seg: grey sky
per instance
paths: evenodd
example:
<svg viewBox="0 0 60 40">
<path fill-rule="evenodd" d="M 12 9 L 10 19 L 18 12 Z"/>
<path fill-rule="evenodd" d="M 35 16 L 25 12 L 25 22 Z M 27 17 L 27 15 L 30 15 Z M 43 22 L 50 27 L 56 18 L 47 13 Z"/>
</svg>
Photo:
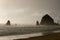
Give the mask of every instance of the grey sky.
<svg viewBox="0 0 60 40">
<path fill-rule="evenodd" d="M 57 23 L 59 19 L 60 20 L 59 16 L 60 18 L 60 0 L 0 0 L 0 23 L 6 23 L 7 20 L 11 20 L 12 23 L 16 23 L 17 25 L 17 23 L 22 24 L 35 24 L 35 21 L 38 20 L 40 21 L 43 15 L 48 14 L 52 16 Z"/>
</svg>

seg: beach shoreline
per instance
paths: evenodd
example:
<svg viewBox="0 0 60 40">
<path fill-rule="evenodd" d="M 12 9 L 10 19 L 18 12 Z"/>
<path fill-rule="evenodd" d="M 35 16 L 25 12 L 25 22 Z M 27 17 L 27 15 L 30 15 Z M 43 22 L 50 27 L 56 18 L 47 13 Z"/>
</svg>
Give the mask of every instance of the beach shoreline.
<svg viewBox="0 0 60 40">
<path fill-rule="evenodd" d="M 42 36 L 33 37 L 22 39 L 13 39 L 16 40 L 60 40 L 60 32 L 56 33 L 54 33 Z"/>
</svg>

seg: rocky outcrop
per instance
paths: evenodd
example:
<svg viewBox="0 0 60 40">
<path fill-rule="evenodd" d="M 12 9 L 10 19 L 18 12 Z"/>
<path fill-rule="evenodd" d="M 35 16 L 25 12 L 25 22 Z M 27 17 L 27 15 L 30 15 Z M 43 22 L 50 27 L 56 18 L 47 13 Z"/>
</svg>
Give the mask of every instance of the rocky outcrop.
<svg viewBox="0 0 60 40">
<path fill-rule="evenodd" d="M 36 20 L 36 25 L 40 25 L 38 20 L 37 22 Z"/>
<path fill-rule="evenodd" d="M 10 20 L 8 20 L 6 24 L 7 25 L 11 25 L 10 22 Z"/>
<path fill-rule="evenodd" d="M 47 14 L 43 16 L 41 21 L 40 24 L 43 25 L 56 25 L 58 24 L 54 23 L 54 19 Z"/>
</svg>

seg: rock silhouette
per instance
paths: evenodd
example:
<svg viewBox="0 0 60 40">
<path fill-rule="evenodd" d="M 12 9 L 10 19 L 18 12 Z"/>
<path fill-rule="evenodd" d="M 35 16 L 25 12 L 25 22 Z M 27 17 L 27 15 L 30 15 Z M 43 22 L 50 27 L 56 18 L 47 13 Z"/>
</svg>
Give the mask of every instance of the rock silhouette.
<svg viewBox="0 0 60 40">
<path fill-rule="evenodd" d="M 36 25 L 39 25 L 39 21 L 36 21 Z"/>
<path fill-rule="evenodd" d="M 54 23 L 54 19 L 47 14 L 43 16 L 41 21 L 40 24 L 43 25 L 59 25 L 56 23 Z"/>
<path fill-rule="evenodd" d="M 7 25 L 11 25 L 10 22 L 10 20 L 8 20 L 6 24 Z"/>
</svg>

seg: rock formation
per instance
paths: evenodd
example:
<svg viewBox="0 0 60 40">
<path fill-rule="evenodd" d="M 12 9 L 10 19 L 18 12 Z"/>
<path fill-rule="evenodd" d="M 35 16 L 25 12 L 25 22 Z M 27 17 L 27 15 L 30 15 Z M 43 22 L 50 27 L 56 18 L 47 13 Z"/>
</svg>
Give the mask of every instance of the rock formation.
<svg viewBox="0 0 60 40">
<path fill-rule="evenodd" d="M 10 20 L 8 20 L 6 24 L 7 25 L 11 25 L 10 22 Z"/>
<path fill-rule="evenodd" d="M 36 21 L 36 25 L 39 25 L 39 21 Z"/>
<path fill-rule="evenodd" d="M 41 21 L 40 24 L 43 25 L 56 25 L 58 24 L 54 23 L 54 19 L 47 14 L 43 16 Z"/>
</svg>

